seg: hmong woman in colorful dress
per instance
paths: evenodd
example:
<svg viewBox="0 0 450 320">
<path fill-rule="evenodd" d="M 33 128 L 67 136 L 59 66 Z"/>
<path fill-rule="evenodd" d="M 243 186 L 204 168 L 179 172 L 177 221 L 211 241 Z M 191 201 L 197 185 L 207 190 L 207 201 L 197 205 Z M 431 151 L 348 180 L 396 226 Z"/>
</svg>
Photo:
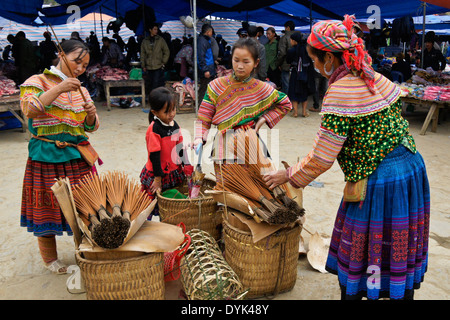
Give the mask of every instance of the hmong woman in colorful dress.
<svg viewBox="0 0 450 320">
<path fill-rule="evenodd" d="M 81 156 L 78 150 L 74 146 L 58 147 L 54 141 L 67 142 L 74 144 L 85 143 L 89 140 L 85 132 L 92 132 L 98 129 L 99 122 L 95 106 L 86 89 L 82 87 L 77 77 L 84 73 L 89 62 L 89 50 L 83 43 L 75 40 L 66 40 L 61 45 L 66 55 L 69 69 L 61 59 L 56 67 L 52 66 L 50 70 L 46 70 L 41 74 L 32 76 L 21 85 L 21 107 L 23 112 L 29 119 L 29 129 L 33 136 L 28 144 L 29 155 L 26 166 L 23 188 L 21 211 L 21 226 L 25 227 L 37 237 L 41 255 L 46 267 L 53 272 L 59 274 L 67 272 L 66 266 L 58 259 L 57 255 L 55 235 L 62 235 L 64 230 L 72 236 L 72 230 L 62 214 L 58 203 L 51 189 L 57 178 L 68 177 L 72 185 L 77 184 L 80 178 L 94 169 Z M 80 87 L 87 101 L 86 103 L 78 90 Z M 75 77 L 71 77 L 70 69 Z"/>
<path fill-rule="evenodd" d="M 329 79 L 329 88 L 323 102 L 322 121 L 311 152 L 297 164 L 287 169 L 268 174 L 264 177 L 270 188 L 288 181 L 295 187 L 305 187 L 318 176 L 330 168 L 336 158 L 344 173 L 346 182 L 343 199 L 338 210 L 333 231 L 326 268 L 330 272 L 338 275 L 342 299 L 359 299 L 365 296 L 369 299 L 387 298 L 396 299 L 413 299 L 414 289 L 419 288 L 427 269 L 430 216 L 430 193 L 425 164 L 409 131 L 408 123 L 401 115 L 400 90 L 396 85 L 372 69 L 370 57 L 364 49 L 362 41 L 352 33 L 353 17 L 345 16 L 344 22 L 322 21 L 313 26 L 307 49 L 316 69 Z"/>
<path fill-rule="evenodd" d="M 216 177 L 216 183 L 220 183 L 221 179 L 219 164 L 227 161 L 234 160 L 233 151 L 227 148 L 227 132 L 240 128 L 254 128 L 257 132 L 265 122 L 271 129 L 292 109 L 292 105 L 287 95 L 273 88 L 270 84 L 253 78 L 254 71 L 257 67 L 259 62 L 257 45 L 253 39 L 240 39 L 234 45 L 232 51 L 232 61 L 233 71 L 231 75 L 218 78 L 209 83 L 204 99 L 199 108 L 195 132 L 194 149 L 201 143 L 206 143 L 208 133 L 212 124 L 217 126 L 218 132 L 214 139 L 212 153 Z"/>
</svg>

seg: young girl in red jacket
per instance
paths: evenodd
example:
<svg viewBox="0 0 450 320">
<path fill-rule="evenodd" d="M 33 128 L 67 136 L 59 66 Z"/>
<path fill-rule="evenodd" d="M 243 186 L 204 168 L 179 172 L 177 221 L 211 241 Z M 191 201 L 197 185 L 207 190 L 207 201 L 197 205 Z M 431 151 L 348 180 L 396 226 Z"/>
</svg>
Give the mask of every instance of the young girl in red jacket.
<svg viewBox="0 0 450 320">
<path fill-rule="evenodd" d="M 140 177 L 142 188 L 154 199 L 156 192 L 162 192 L 180 185 L 185 181 L 186 177 L 192 174 L 193 168 L 189 163 L 186 150 L 183 146 L 183 138 L 180 127 L 174 119 L 176 113 L 176 109 L 174 103 L 174 96 L 166 87 L 158 87 L 151 91 L 149 98 L 150 107 L 149 120 L 149 126 L 146 133 L 146 140 L 148 155 L 147 162 L 141 172 Z M 153 216 L 160 214 L 157 205 L 149 219 L 150 221 Z"/>
</svg>

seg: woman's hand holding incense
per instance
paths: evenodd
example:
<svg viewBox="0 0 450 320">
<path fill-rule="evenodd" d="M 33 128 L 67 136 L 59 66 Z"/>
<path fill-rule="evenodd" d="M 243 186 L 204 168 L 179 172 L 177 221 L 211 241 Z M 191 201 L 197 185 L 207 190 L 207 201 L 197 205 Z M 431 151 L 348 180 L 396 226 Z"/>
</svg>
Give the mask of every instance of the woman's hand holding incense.
<svg viewBox="0 0 450 320">
<path fill-rule="evenodd" d="M 57 87 L 58 87 L 61 93 L 75 91 L 79 90 L 79 89 L 81 86 L 81 82 L 76 78 L 69 77 L 60 83 L 59 83 Z"/>
<path fill-rule="evenodd" d="M 280 185 L 288 182 L 289 180 L 286 170 L 279 170 L 277 171 L 273 171 L 263 175 L 263 180 L 264 180 L 266 184 L 271 190 Z"/>
<path fill-rule="evenodd" d="M 97 114 L 95 105 L 92 103 L 85 103 L 83 106 L 87 114 L 85 122 L 86 120 L 87 125 L 91 126 L 95 124 L 96 118 L 96 114 Z"/>
<path fill-rule="evenodd" d="M 42 94 L 39 98 L 43 105 L 47 106 L 51 105 L 56 98 L 61 94 L 67 92 L 75 91 L 79 89 L 81 87 L 81 83 L 78 79 L 74 78 L 67 78 L 67 79 L 63 81 L 57 85 L 46 91 Z"/>
</svg>

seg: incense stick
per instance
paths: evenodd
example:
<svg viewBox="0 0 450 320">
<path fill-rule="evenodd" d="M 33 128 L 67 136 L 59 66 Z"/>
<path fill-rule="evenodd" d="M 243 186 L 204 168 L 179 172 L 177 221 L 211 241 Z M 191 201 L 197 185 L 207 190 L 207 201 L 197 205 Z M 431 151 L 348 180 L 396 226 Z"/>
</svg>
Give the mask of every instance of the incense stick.
<svg viewBox="0 0 450 320">
<path fill-rule="evenodd" d="M 51 24 L 49 24 L 50 27 L 55 38 L 57 45 L 57 49 L 62 59 L 70 73 L 72 78 L 76 78 L 75 77 L 70 67 L 66 57 L 65 53 L 62 48 L 54 30 Z M 80 93 L 85 103 L 87 103 L 87 99 L 86 98 L 80 87 L 78 90 Z"/>
</svg>

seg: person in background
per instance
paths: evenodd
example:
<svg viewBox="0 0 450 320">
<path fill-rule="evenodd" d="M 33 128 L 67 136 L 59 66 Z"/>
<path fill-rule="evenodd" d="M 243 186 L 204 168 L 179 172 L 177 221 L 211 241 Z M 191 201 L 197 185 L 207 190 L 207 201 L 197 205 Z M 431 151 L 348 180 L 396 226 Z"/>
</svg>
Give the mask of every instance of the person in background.
<svg viewBox="0 0 450 320">
<path fill-rule="evenodd" d="M 269 41 L 268 37 L 265 35 L 264 28 L 260 26 L 258 26 L 257 29 L 257 36 L 258 40 L 261 44 L 265 46 Z"/>
<path fill-rule="evenodd" d="M 239 28 L 237 32 L 235 33 L 237 34 L 239 38 L 247 38 L 248 36 L 247 30 L 244 28 Z"/>
<path fill-rule="evenodd" d="M 430 224 L 430 188 L 424 161 L 417 149 L 407 121 L 402 116 L 401 89 L 382 75 L 374 71 L 371 66 L 371 59 L 364 47 L 363 41 L 352 32 L 354 16 L 345 15 L 343 22 L 331 20 L 322 21 L 313 25 L 308 41 L 307 51 L 318 71 L 329 80 L 329 88 L 323 101 L 321 123 L 310 152 L 305 158 L 286 170 L 279 170 L 262 176 L 270 189 L 287 182 L 297 188 L 305 188 L 320 175 L 332 167 L 336 158 L 345 176 L 346 185 L 334 224 L 325 270 L 337 276 L 342 300 L 367 298 L 373 300 L 382 298 L 399 299 L 413 299 L 414 291 L 420 287 L 428 266 L 428 247 Z"/>
<path fill-rule="evenodd" d="M 266 62 L 267 76 L 271 82 L 275 83 L 276 86 L 279 87 L 281 86 L 280 79 L 281 72 L 277 64 L 278 46 L 278 42 L 276 32 L 273 27 L 269 27 L 266 31 L 268 41 L 265 45 L 266 57 Z"/>
<path fill-rule="evenodd" d="M 121 49 L 120 48 L 115 41 L 110 39 L 106 37 L 103 37 L 102 40 L 104 49 L 104 54 L 101 63 L 101 65 L 108 65 L 114 68 L 119 68 L 123 67 L 124 63 L 124 56 Z"/>
<path fill-rule="evenodd" d="M 295 30 L 295 23 L 290 20 L 284 24 L 285 30 L 285 34 L 281 38 L 279 42 L 278 49 L 277 64 L 281 71 L 281 91 L 287 94 L 289 89 L 290 68 L 290 64 L 286 60 L 287 51 L 292 47 L 290 40 L 292 34 Z"/>
<path fill-rule="evenodd" d="M 256 26 L 249 26 L 248 31 L 247 29 L 249 38 L 254 40 L 255 41 L 258 48 L 259 62 L 256 75 L 254 76 L 258 79 L 262 81 L 266 81 L 267 75 L 267 70 L 266 53 L 264 45 L 259 42 L 257 37 L 258 33 L 257 28 Z"/>
<path fill-rule="evenodd" d="M 188 76 L 192 79 L 194 63 L 193 48 L 192 43 L 193 45 L 193 38 L 185 38 L 184 42 L 183 42 L 181 50 L 177 53 L 174 60 L 175 68 L 180 79 L 184 79 Z"/>
<path fill-rule="evenodd" d="M 293 32 L 290 39 L 292 47 L 287 51 L 286 60 L 291 65 L 290 78 L 288 92 L 289 99 L 291 100 L 293 108 L 293 117 L 298 117 L 298 104 L 301 103 L 302 109 L 302 117 L 308 117 L 309 115 L 307 108 L 308 96 L 315 92 L 314 70 L 312 62 L 306 50 L 306 42 L 303 38 L 303 35 L 299 32 Z"/>
<path fill-rule="evenodd" d="M 134 36 L 131 36 L 128 40 L 127 44 L 126 45 L 126 52 L 127 50 L 126 59 L 127 63 L 131 62 L 132 61 L 138 61 L 138 55 L 139 49 L 138 44 Z"/>
<path fill-rule="evenodd" d="M 46 32 L 43 33 L 45 40 L 40 43 L 41 65 L 41 70 L 48 69 L 50 69 L 51 66 L 56 64 L 58 62 L 54 60 L 56 60 L 58 51 L 55 43 L 52 41 L 50 33 L 46 31 Z"/>
<path fill-rule="evenodd" d="M 391 72 L 399 72 L 402 74 L 403 78 L 403 82 L 405 82 L 410 79 L 412 75 L 411 70 L 411 66 L 408 60 L 407 62 L 406 59 L 403 53 L 401 52 L 396 55 L 396 63 L 394 63 L 392 67 Z M 409 54 L 406 56 L 409 57 Z"/>
<path fill-rule="evenodd" d="M 430 66 L 434 71 L 441 72 L 445 69 L 446 65 L 446 60 L 441 51 L 435 48 L 434 49 L 435 38 L 435 34 L 432 30 L 426 33 L 424 43 L 425 41 L 425 46 L 423 58 L 423 64 L 422 69 L 426 69 Z"/>
<path fill-rule="evenodd" d="M 82 42 L 83 42 L 83 41 L 80 36 L 79 33 L 80 32 L 75 31 L 74 30 L 71 34 L 70 40 L 76 40 Z"/>
<path fill-rule="evenodd" d="M 146 95 L 149 96 L 150 92 L 154 89 L 165 85 L 165 80 L 164 76 L 165 68 L 170 56 L 170 51 L 166 41 L 163 37 L 158 34 L 159 30 L 159 25 L 156 23 L 151 23 L 148 29 L 151 34 L 142 41 L 140 54 L 141 66 L 144 75 L 146 90 Z"/>
<path fill-rule="evenodd" d="M 210 24 L 206 23 L 202 25 L 201 34 L 197 39 L 198 57 L 198 68 L 199 82 L 198 97 L 196 97 L 199 106 L 205 95 L 208 85 L 216 76 L 216 69 L 214 56 L 212 44 L 213 28 Z"/>
<path fill-rule="evenodd" d="M 15 36 L 18 49 L 17 52 L 17 56 L 15 56 L 17 69 L 18 73 L 18 78 L 19 84 L 21 84 L 32 75 L 37 73 L 38 65 L 37 58 L 34 47 L 30 40 L 26 38 L 24 31 L 19 31 Z"/>
</svg>

